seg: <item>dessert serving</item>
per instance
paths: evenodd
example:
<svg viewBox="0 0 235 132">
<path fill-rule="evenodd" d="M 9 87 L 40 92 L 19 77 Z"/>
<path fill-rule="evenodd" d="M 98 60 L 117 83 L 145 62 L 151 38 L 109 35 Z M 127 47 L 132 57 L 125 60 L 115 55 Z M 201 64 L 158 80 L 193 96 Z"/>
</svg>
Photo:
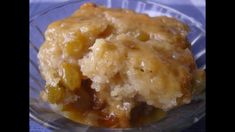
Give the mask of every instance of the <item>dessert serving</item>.
<svg viewBox="0 0 235 132">
<path fill-rule="evenodd" d="M 152 122 L 162 120 L 169 110 L 191 102 L 193 96 L 204 88 L 205 80 L 205 74 L 203 70 L 197 68 L 191 50 L 190 44 L 187 39 L 187 35 L 190 30 L 187 25 L 175 19 L 164 16 L 154 17 L 150 17 L 145 14 L 140 14 L 130 10 L 124 9 L 113 9 L 107 8 L 90 3 L 86 3 L 79 8 L 75 13 L 65 19 L 56 21 L 49 25 L 45 33 L 45 41 L 40 48 L 38 55 L 39 62 L 39 66 L 42 76 L 46 82 L 45 88 L 41 93 L 41 97 L 44 101 L 49 103 L 57 112 L 74 121 L 84 124 L 98 127 L 119 128 L 124 128 L 140 126 Z"/>
</svg>

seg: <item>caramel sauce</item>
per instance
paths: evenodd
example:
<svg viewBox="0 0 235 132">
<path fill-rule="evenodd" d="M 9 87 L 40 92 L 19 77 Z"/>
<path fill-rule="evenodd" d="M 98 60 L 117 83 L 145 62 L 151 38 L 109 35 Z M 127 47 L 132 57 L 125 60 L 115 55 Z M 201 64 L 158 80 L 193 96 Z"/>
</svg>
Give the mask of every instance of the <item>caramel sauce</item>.
<svg viewBox="0 0 235 132">
<path fill-rule="evenodd" d="M 75 102 L 69 104 L 63 105 L 62 112 L 67 114 L 65 114 L 65 116 L 70 119 L 76 122 L 84 124 L 92 125 L 98 127 L 116 128 L 118 127 L 119 119 L 113 114 L 108 114 L 101 111 L 105 108 L 105 104 L 100 104 L 97 100 L 96 95 L 94 90 L 90 88 L 91 82 L 90 80 L 86 80 L 82 82 L 82 86 L 77 92 L 78 100 Z M 157 109 L 144 103 L 141 103 L 131 110 L 131 114 L 130 123 L 131 127 L 136 127 L 150 123 L 158 121 L 164 118 L 166 114 L 165 112 L 159 109 Z"/>
<path fill-rule="evenodd" d="M 150 106 L 145 103 L 141 103 L 141 104 L 137 106 L 133 109 L 132 108 L 131 115 L 131 121 L 130 119 L 131 126 L 136 127 L 140 127 L 140 126 L 155 122 L 159 121 L 165 117 L 166 116 L 166 112 L 163 111 L 163 110 L 155 108 L 152 106 Z"/>
</svg>

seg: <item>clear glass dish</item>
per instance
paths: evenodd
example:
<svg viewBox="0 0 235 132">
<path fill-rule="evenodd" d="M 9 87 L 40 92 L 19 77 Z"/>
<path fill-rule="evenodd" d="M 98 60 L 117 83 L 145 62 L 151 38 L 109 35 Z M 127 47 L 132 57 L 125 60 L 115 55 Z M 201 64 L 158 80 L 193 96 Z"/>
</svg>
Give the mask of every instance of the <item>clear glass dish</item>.
<svg viewBox="0 0 235 132">
<path fill-rule="evenodd" d="M 125 8 L 133 10 L 142 13 L 146 13 L 152 16 L 157 16 L 162 15 L 166 16 L 173 17 L 189 25 L 191 31 L 188 36 L 188 38 L 192 45 L 192 50 L 196 60 L 197 66 L 200 68 L 206 68 L 205 57 L 206 50 L 205 47 L 205 32 L 201 24 L 192 18 L 187 16 L 180 12 L 163 5 L 157 3 L 152 0 L 85 0 L 76 0 L 72 1 L 66 2 L 50 8 L 34 16 L 30 20 L 30 109 L 30 118 L 36 121 L 46 127 L 53 130 L 79 131 L 87 131 L 91 132 L 96 131 L 119 131 L 117 132 L 126 131 L 134 131 L 132 132 L 141 131 L 161 131 L 172 132 L 181 130 L 195 123 L 203 117 L 205 116 L 205 91 L 202 95 L 195 97 L 190 104 L 172 110 L 168 113 L 167 117 L 160 121 L 147 125 L 137 128 L 120 129 L 98 128 L 77 123 L 65 118 L 62 116 L 54 112 L 47 103 L 43 103 L 39 97 L 39 93 L 43 88 L 45 83 L 42 79 L 38 69 L 38 64 L 37 53 L 40 46 L 43 42 L 44 38 L 43 34 L 49 24 L 57 20 L 62 19 L 69 16 L 76 10 L 85 2 L 91 2 L 108 7 L 113 8 Z"/>
</svg>

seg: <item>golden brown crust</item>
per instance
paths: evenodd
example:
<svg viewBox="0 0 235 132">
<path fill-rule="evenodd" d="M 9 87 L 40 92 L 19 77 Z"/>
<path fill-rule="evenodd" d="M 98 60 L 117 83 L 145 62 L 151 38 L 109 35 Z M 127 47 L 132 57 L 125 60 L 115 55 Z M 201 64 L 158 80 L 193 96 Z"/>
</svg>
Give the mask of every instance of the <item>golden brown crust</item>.
<svg viewBox="0 0 235 132">
<path fill-rule="evenodd" d="M 86 3 L 70 17 L 55 22 L 49 25 L 45 35 L 46 40 L 40 49 L 38 56 L 40 64 L 40 69 L 42 74 L 48 85 L 54 88 L 64 87 L 66 93 L 63 101 L 53 101 L 58 99 L 54 97 L 55 92 L 61 92 L 52 89 L 53 93 L 51 102 L 43 91 L 43 98 L 51 103 L 63 104 L 67 104 L 79 102 L 83 97 L 86 102 L 85 96 L 80 96 L 77 92 L 87 88 L 83 85 L 84 81 L 88 79 L 92 81 L 91 87 L 94 91 L 92 96 L 94 106 L 92 111 L 96 112 L 88 112 L 89 118 L 94 116 L 97 111 L 101 111 L 105 118 L 100 119 L 93 122 L 84 118 L 83 123 L 98 125 L 97 122 L 104 122 L 103 126 L 118 127 L 130 127 L 130 115 L 131 111 L 138 103 L 143 102 L 166 111 L 183 104 L 190 103 L 192 96 L 192 88 L 194 76 L 197 69 L 186 37 L 189 29 L 185 24 L 175 19 L 167 17 L 150 17 L 145 14 L 139 14 L 129 10 L 123 9 L 109 9 L 95 5 L 91 3 Z M 69 96 L 74 98 L 68 100 Z M 77 75 L 73 78 L 73 74 Z"/>
</svg>

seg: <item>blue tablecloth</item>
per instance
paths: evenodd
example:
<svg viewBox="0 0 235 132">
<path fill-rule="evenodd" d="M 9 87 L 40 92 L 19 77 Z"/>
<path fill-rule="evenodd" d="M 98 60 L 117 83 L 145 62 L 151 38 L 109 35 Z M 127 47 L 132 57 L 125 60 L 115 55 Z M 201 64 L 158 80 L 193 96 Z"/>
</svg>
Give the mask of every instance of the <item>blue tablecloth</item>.
<svg viewBox="0 0 235 132">
<path fill-rule="evenodd" d="M 187 15 L 192 17 L 198 21 L 201 22 L 204 27 L 205 27 L 205 0 L 155 0 L 155 1 L 173 8 L 186 14 Z M 69 1 L 67 0 L 30 0 L 30 17 L 34 16 L 34 15 L 43 10 L 58 3 Z M 205 131 L 205 118 L 204 118 L 199 121 L 199 122 L 195 124 L 191 127 L 183 131 L 186 132 L 201 132 Z M 46 128 L 45 128 L 36 122 L 30 119 L 30 132 L 49 132 L 51 131 Z"/>
</svg>

